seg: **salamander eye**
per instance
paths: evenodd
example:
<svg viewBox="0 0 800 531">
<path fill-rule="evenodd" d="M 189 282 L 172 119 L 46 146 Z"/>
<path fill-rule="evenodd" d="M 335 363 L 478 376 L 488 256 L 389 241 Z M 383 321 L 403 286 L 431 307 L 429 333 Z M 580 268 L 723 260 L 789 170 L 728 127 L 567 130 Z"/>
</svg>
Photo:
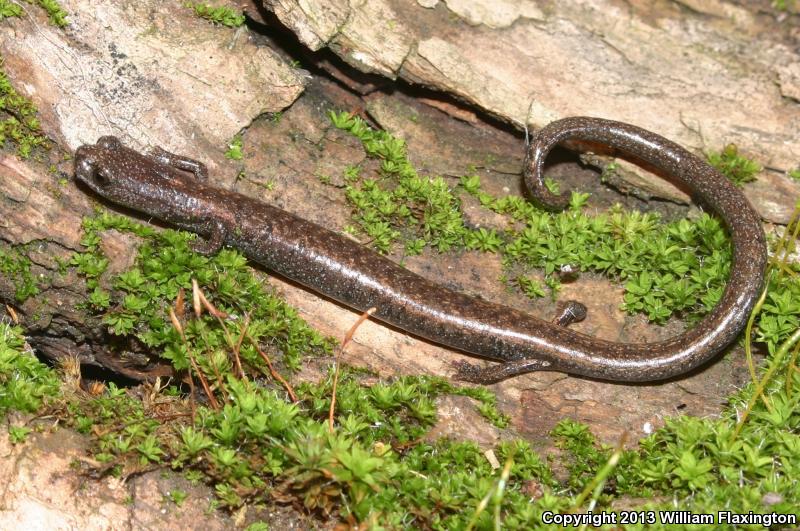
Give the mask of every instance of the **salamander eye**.
<svg viewBox="0 0 800 531">
<path fill-rule="evenodd" d="M 93 174 L 93 181 L 99 186 L 104 187 L 111 183 L 111 179 L 106 170 L 102 169 L 96 169 Z"/>
<path fill-rule="evenodd" d="M 101 137 L 97 140 L 97 146 L 99 146 L 108 149 L 115 149 L 121 147 L 122 144 L 118 138 L 114 136 L 109 135 Z"/>
</svg>

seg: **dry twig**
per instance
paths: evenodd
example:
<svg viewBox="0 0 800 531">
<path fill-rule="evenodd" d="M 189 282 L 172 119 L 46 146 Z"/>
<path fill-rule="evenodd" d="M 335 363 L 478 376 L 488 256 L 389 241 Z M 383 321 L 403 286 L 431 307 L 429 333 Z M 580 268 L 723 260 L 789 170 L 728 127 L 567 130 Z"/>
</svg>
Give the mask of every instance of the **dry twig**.
<svg viewBox="0 0 800 531">
<path fill-rule="evenodd" d="M 334 414 L 339 372 L 338 358 L 344 351 L 347 345 L 351 340 L 358 327 L 378 309 L 372 306 L 358 318 L 345 335 L 339 347 L 334 355 L 334 375 L 330 408 L 329 413 L 329 429 L 330 433 L 334 433 Z"/>
</svg>

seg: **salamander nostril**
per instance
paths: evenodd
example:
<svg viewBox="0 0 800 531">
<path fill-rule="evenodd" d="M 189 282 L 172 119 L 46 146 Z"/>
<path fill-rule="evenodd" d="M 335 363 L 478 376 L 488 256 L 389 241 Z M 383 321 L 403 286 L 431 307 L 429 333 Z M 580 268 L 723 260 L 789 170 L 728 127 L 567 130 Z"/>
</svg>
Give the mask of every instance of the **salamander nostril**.
<svg viewBox="0 0 800 531">
<path fill-rule="evenodd" d="M 75 176 L 84 181 L 89 180 L 94 172 L 94 161 L 89 157 L 79 157 L 75 156 Z"/>
<path fill-rule="evenodd" d="M 94 162 L 90 156 L 86 154 L 86 152 L 79 149 L 76 153 L 75 162 L 75 173 L 76 177 L 84 181 L 88 181 L 94 172 Z"/>
</svg>

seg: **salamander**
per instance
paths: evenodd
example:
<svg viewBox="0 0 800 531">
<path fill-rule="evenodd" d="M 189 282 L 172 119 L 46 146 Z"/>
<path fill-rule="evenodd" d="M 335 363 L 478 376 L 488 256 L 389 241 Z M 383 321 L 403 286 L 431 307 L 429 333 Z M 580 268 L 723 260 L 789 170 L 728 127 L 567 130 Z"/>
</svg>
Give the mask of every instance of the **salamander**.
<svg viewBox="0 0 800 531">
<path fill-rule="evenodd" d="M 356 310 L 376 309 L 373 317 L 433 342 L 500 363 L 484 368 L 462 362 L 456 376 L 463 380 L 486 383 L 537 370 L 557 371 L 599 379 L 626 382 L 656 381 L 678 376 L 708 361 L 737 338 L 763 288 L 767 258 L 766 241 L 760 218 L 741 191 L 704 160 L 657 134 L 626 123 L 590 117 L 574 117 L 555 121 L 532 135 L 524 162 L 524 178 L 534 200 L 546 209 L 557 210 L 567 205 L 568 196 L 552 194 L 544 185 L 544 161 L 553 146 L 571 139 L 607 145 L 652 165 L 691 192 L 694 198 L 718 214 L 731 235 L 733 254 L 728 284 L 717 306 L 696 325 L 676 337 L 653 343 L 623 343 L 606 341 L 568 329 L 569 318 L 539 319 L 523 312 L 451 290 L 414 273 L 349 238 L 256 199 L 208 184 L 206 167 L 200 162 L 157 148 L 147 155 L 124 146 L 115 136 L 101 137 L 95 144 L 78 147 L 75 157 L 75 177 L 94 192 L 111 202 L 139 211 L 201 236 L 194 245 L 197 252 L 214 253 L 223 245 L 232 246 L 269 270 Z M 573 303 L 565 313 L 580 316 L 586 311 Z"/>
</svg>

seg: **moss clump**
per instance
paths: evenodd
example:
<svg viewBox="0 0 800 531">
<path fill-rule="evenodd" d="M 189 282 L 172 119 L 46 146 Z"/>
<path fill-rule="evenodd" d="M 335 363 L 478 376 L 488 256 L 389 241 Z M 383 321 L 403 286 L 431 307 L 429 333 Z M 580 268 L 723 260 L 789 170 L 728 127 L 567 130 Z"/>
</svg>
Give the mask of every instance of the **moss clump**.
<svg viewBox="0 0 800 531">
<path fill-rule="evenodd" d="M 32 353 L 25 350 L 24 345 L 24 340 L 21 328 L 4 322 L 0 322 L 0 419 L 4 418 L 7 412 L 11 410 L 32 413 L 38 411 L 43 405 L 59 396 L 59 379 L 51 369 L 39 361 Z"/>
<path fill-rule="evenodd" d="M 74 427 L 87 434 L 98 434 L 95 458 L 120 472 L 152 463 L 169 463 L 173 468 L 197 472 L 214 484 L 220 504 L 233 508 L 267 500 L 298 501 L 308 510 L 366 521 L 379 515 L 398 526 L 406 519 L 424 526 L 432 521 L 455 526 L 465 518 L 460 509 L 476 504 L 484 488 L 491 485 L 492 468 L 477 445 L 469 443 L 421 443 L 421 438 L 436 419 L 433 398 L 454 388 L 438 378 L 405 378 L 371 387 L 359 383 L 356 372 L 345 371 L 339 382 L 336 429 L 331 433 L 327 421 L 331 392 L 330 378 L 318 384 L 305 384 L 298 388 L 298 403 L 289 402 L 284 393 L 227 374 L 226 392 L 217 394 L 219 407 L 197 407 L 194 420 L 178 411 L 189 411 L 188 401 L 169 389 L 147 407 L 136 395 L 111 385 L 103 395 L 71 404 Z M 499 458 L 515 455 L 517 464 L 510 479 L 515 483 L 507 497 L 521 508 L 528 504 L 525 495 L 518 489 L 534 477 L 554 486 L 549 470 L 524 443 L 504 443 L 497 448 Z M 156 417 L 171 414 L 173 420 L 167 424 Z"/>
<path fill-rule="evenodd" d="M 39 291 L 38 283 L 31 273 L 31 260 L 17 247 L 10 247 L 4 248 L 0 246 L 0 272 L 15 284 L 15 298 L 18 303 L 23 303 L 30 297 L 37 295 Z"/>
<path fill-rule="evenodd" d="M 243 13 L 228 6 L 211 6 L 205 3 L 187 3 L 186 6 L 192 8 L 196 15 L 212 22 L 218 24 L 233 28 L 239 27 L 243 25 L 245 21 L 245 17 Z"/>
<path fill-rule="evenodd" d="M 189 246 L 195 235 L 170 230 L 158 231 L 120 216 L 101 213 L 83 221 L 84 235 L 81 241 L 87 251 L 73 255 L 72 262 L 86 278 L 91 293 L 88 303 L 98 314 L 111 333 L 118 336 L 134 336 L 149 348 L 163 348 L 162 356 L 171 361 L 180 371 L 189 368 L 192 350 L 202 348 L 214 353 L 231 347 L 230 337 L 239 338 L 246 332 L 253 341 L 243 341 L 239 353 L 243 359 L 259 366 L 263 364 L 255 344 L 264 340 L 271 349 L 281 353 L 284 364 L 291 369 L 298 369 L 301 356 L 330 349 L 330 342 L 315 332 L 297 316 L 297 312 L 280 299 L 254 275 L 246 265 L 246 259 L 237 251 L 226 249 L 211 258 L 192 252 Z M 211 303 L 227 316 L 237 316 L 227 321 L 228 330 L 211 327 L 217 319 L 210 315 L 190 323 L 184 331 L 185 344 L 167 314 L 167 310 L 181 293 L 192 288 L 192 281 L 211 293 Z M 138 248 L 135 267 L 101 284 L 101 278 L 109 263 L 100 250 L 100 233 L 106 230 L 116 230 L 134 234 L 145 240 Z M 217 355 L 207 359 L 209 372 L 224 372 Z"/>
<path fill-rule="evenodd" d="M 58 27 L 62 28 L 68 25 L 68 21 L 66 19 L 67 13 L 56 0 L 26 0 L 27 2 L 36 4 L 43 8 L 47 13 L 51 24 Z"/>
<path fill-rule="evenodd" d="M 734 144 L 729 144 L 720 152 L 711 152 L 707 154 L 707 158 L 710 164 L 716 168 L 737 186 L 739 187 L 748 182 L 756 181 L 756 176 L 762 169 L 761 165 L 755 161 L 739 154 L 738 147 Z"/>
<path fill-rule="evenodd" d="M 0 146 L 8 141 L 15 149 L 20 158 L 29 158 L 34 149 L 42 146 L 46 146 L 47 142 L 46 138 L 42 132 L 37 116 L 37 110 L 31 101 L 18 93 L 11 84 L 4 71 L 0 70 Z M 0 58 L 0 69 L 2 66 L 2 58 Z"/>
<path fill-rule="evenodd" d="M 354 206 L 353 218 L 359 230 L 367 235 L 375 248 L 382 253 L 390 252 L 397 243 L 403 241 L 407 254 L 419 254 L 428 246 L 444 252 L 459 247 L 497 253 L 503 242 L 495 230 L 487 229 L 472 230 L 466 227 L 460 211 L 460 201 L 441 177 L 429 178 L 420 175 L 408 160 L 404 141 L 382 131 L 373 130 L 360 118 L 344 113 L 331 112 L 330 117 L 336 127 L 347 131 L 361 140 L 368 155 L 381 160 L 381 179 L 361 178 L 359 167 L 349 167 L 345 174 L 347 200 Z"/>
<path fill-rule="evenodd" d="M 242 147 L 243 139 L 241 135 L 236 135 L 231 141 L 228 146 L 229 148 L 225 153 L 226 158 L 233 160 L 243 160 L 243 154 Z"/>
<path fill-rule="evenodd" d="M 55 26 L 62 28 L 69 24 L 66 19 L 67 13 L 56 0 L 24 0 L 30 4 L 37 4 L 47 12 L 50 23 Z M 11 17 L 21 17 L 24 11 L 20 5 L 9 0 L 0 0 L 0 20 Z"/>
<path fill-rule="evenodd" d="M 0 20 L 3 20 L 4 18 L 17 17 L 21 17 L 23 12 L 21 6 L 8 0 L 0 0 Z"/>
</svg>

